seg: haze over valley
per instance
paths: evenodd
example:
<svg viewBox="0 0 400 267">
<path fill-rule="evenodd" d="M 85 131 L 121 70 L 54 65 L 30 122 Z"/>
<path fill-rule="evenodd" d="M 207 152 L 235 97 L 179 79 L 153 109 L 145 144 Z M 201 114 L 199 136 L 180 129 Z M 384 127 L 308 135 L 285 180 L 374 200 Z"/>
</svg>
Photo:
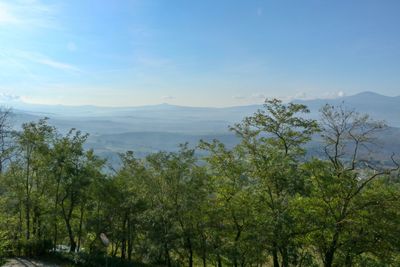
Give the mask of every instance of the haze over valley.
<svg viewBox="0 0 400 267">
<path fill-rule="evenodd" d="M 235 135 L 228 128 L 239 122 L 246 116 L 251 115 L 263 106 L 261 105 L 236 106 L 223 108 L 178 106 L 167 104 L 133 107 L 66 106 L 60 105 L 42 105 L 28 104 L 21 101 L 2 102 L 4 106 L 12 108 L 15 115 L 14 120 L 15 125 L 45 117 L 49 117 L 49 123 L 55 126 L 63 133 L 75 128 L 90 135 L 86 147 L 94 149 L 97 154 L 112 160 L 116 160 L 116 153 L 121 153 L 127 150 L 131 150 L 141 157 L 160 150 L 171 151 L 177 151 L 178 145 L 187 142 L 192 146 L 196 145 L 200 139 L 210 141 L 217 138 L 230 147 L 239 142 Z M 307 105 L 310 110 L 310 118 L 319 119 L 320 115 L 319 110 L 326 104 L 337 106 L 343 104 L 350 110 L 354 110 L 362 114 L 369 114 L 372 119 L 385 121 L 391 129 L 379 137 L 381 144 L 384 148 L 385 153 L 400 152 L 400 128 L 400 96 L 396 97 L 385 96 L 372 92 L 363 92 L 356 95 L 325 99 L 305 100 L 293 100 L 293 102 Z"/>
</svg>

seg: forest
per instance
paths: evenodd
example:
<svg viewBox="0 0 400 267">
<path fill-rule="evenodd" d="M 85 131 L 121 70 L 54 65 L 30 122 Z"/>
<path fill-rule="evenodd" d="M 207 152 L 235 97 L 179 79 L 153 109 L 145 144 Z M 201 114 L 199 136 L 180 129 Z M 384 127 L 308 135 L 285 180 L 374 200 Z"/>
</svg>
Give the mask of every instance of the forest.
<svg viewBox="0 0 400 267">
<path fill-rule="evenodd" d="M 319 120 L 308 119 L 309 109 L 304 105 L 272 99 L 266 101 L 263 108 L 229 128 L 241 141 L 231 149 L 219 141 L 200 141 L 196 148 L 182 143 L 178 152 L 157 152 L 142 158 L 129 151 L 120 155 L 121 167 L 115 168 L 84 146 L 89 135 L 74 129 L 63 135 L 45 119 L 24 124 L 16 130 L 13 126 L 11 111 L 3 109 L 0 118 L 0 259 L 16 256 L 33 257 L 52 255 L 71 261 L 71 266 L 242 266 L 270 266 L 277 267 L 300 266 L 400 266 L 400 202 L 399 155 L 389 154 L 384 161 L 374 159 L 374 150 L 380 149 L 375 139 L 387 127 L 384 122 L 377 121 L 344 106 L 322 106 Z M 306 150 L 306 144 L 314 138 L 321 139 L 320 151 L 313 153 Z"/>
</svg>

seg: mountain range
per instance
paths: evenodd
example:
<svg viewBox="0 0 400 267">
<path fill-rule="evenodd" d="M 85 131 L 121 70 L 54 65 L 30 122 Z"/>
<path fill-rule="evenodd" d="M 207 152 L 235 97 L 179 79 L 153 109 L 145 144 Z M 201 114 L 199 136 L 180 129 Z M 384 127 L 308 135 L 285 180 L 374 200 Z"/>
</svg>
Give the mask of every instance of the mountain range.
<svg viewBox="0 0 400 267">
<path fill-rule="evenodd" d="M 71 128 L 75 128 L 90 134 L 87 146 L 94 149 L 99 154 L 108 157 L 115 157 L 115 153 L 130 150 L 136 151 L 140 155 L 145 155 L 151 152 L 162 150 L 173 151 L 177 149 L 179 143 L 188 142 L 195 145 L 199 139 L 211 140 L 215 138 L 220 139 L 228 145 L 234 145 L 237 141 L 236 137 L 228 130 L 229 126 L 241 121 L 244 117 L 250 115 L 262 107 L 262 105 L 239 106 L 222 108 L 204 107 L 190 107 L 165 104 L 136 107 L 108 107 L 86 106 L 39 105 L 13 101 L 2 105 L 12 107 L 14 115 L 13 121 L 16 128 L 24 122 L 35 120 L 44 117 L 48 117 L 51 124 L 55 126 L 62 132 L 66 132 Z M 294 100 L 293 102 L 304 104 L 308 106 L 311 112 L 311 118 L 319 119 L 318 110 L 326 104 L 335 105 L 342 104 L 361 113 L 367 113 L 373 118 L 379 120 L 385 120 L 391 128 L 390 139 L 395 142 L 387 145 L 394 147 L 398 146 L 400 151 L 400 117 L 400 96 L 395 97 L 385 96 L 371 92 L 364 92 L 359 94 L 332 99 Z"/>
</svg>

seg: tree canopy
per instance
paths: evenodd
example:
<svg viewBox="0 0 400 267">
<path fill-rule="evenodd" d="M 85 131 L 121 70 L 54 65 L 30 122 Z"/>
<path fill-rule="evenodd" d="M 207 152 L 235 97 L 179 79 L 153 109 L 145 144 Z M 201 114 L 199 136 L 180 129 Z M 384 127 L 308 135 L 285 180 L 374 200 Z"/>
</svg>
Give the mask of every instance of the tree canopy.
<svg viewBox="0 0 400 267">
<path fill-rule="evenodd" d="M 2 109 L 0 119 L 0 258 L 14 255 L 35 256 L 51 254 L 73 255 L 83 260 L 74 262 L 81 266 L 99 266 L 96 257 L 120 260 L 112 266 L 129 266 L 134 263 L 163 266 L 272 266 L 277 267 L 300 266 L 400 266 L 400 183 L 396 155 L 388 155 L 385 162 L 374 160 L 372 151 L 375 138 L 386 126 L 382 123 L 344 107 L 323 106 L 320 121 L 308 119 L 308 110 L 306 106 L 273 99 L 265 102 L 264 108 L 231 127 L 240 139 L 240 143 L 230 149 L 218 140 L 210 142 L 200 141 L 196 148 L 183 143 L 178 152 L 157 152 L 140 159 L 131 151 L 120 154 L 121 166 L 117 169 L 108 168 L 107 162 L 85 147 L 88 135 L 74 129 L 63 135 L 45 119 L 23 124 L 19 131 L 13 130 L 9 123 L 10 111 Z M 307 143 L 314 138 L 320 138 L 321 157 L 316 157 L 307 152 Z M 100 236 L 109 238 L 109 246 L 104 246 Z"/>
</svg>

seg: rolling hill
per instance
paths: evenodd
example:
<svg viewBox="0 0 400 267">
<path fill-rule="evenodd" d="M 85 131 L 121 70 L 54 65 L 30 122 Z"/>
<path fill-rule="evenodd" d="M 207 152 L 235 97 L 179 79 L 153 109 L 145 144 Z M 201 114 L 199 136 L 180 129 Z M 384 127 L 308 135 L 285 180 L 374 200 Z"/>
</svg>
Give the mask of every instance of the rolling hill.
<svg viewBox="0 0 400 267">
<path fill-rule="evenodd" d="M 216 138 L 231 146 L 238 142 L 237 138 L 228 130 L 228 126 L 240 121 L 246 116 L 250 115 L 263 105 L 240 106 L 221 108 L 193 107 L 177 106 L 166 104 L 136 107 L 104 107 L 88 106 L 36 105 L 19 102 L 15 103 L 2 103 L 7 106 L 12 106 L 14 113 L 14 124 L 17 128 L 21 123 L 38 119 L 44 117 L 49 117 L 50 123 L 54 125 L 62 132 L 66 132 L 72 127 L 91 134 L 86 147 L 92 148 L 101 155 L 107 157 L 115 157 L 116 153 L 128 150 L 134 150 L 140 156 L 159 150 L 175 151 L 180 143 L 188 142 L 194 146 L 200 139 L 211 140 Z M 362 113 L 368 113 L 373 118 L 386 121 L 391 127 L 381 141 L 385 151 L 393 150 L 400 153 L 400 97 L 390 97 L 371 92 L 365 92 L 356 95 L 332 99 L 298 100 L 293 101 L 307 105 L 311 111 L 311 117 L 318 119 L 318 111 L 324 104 L 338 105 L 343 103 L 348 107 Z"/>
</svg>

